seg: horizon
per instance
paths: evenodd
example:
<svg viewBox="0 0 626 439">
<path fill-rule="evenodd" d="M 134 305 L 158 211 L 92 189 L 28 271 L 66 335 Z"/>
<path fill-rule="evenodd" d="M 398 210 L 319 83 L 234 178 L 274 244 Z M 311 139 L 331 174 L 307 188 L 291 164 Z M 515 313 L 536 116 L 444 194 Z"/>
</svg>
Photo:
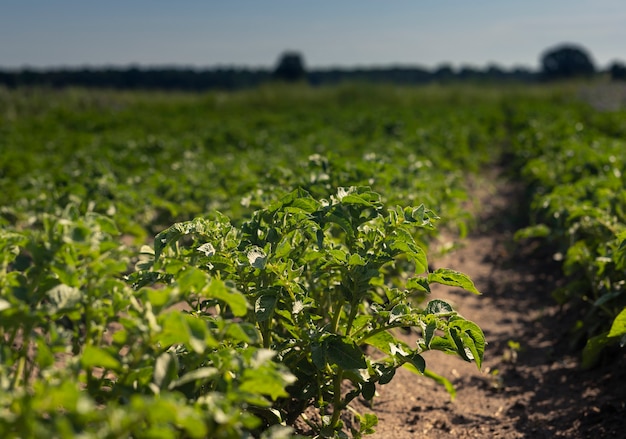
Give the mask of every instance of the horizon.
<svg viewBox="0 0 626 439">
<path fill-rule="evenodd" d="M 586 50 L 599 70 L 626 59 L 626 50 L 620 43 L 626 39 L 626 3 L 619 0 L 529 0 L 521 5 L 487 0 L 469 4 L 456 0 L 449 0 L 431 4 L 418 4 L 409 0 L 398 0 L 386 5 L 370 0 L 348 0 L 338 3 L 323 1 L 314 4 L 284 0 L 271 0 L 261 3 L 245 0 L 199 2 L 190 0 L 173 5 L 160 0 L 137 0 L 129 4 L 116 0 L 103 4 L 86 4 L 77 0 L 64 0 L 50 4 L 41 0 L 9 0 L 0 17 L 2 39 L 12 43 L 0 46 L 0 70 L 32 69 L 36 70 L 125 67 L 210 69 L 223 68 L 272 69 L 283 52 L 292 51 L 300 53 L 308 70 L 408 67 L 432 70 L 447 64 L 458 70 L 464 67 L 483 68 L 493 65 L 505 70 L 521 68 L 537 71 L 540 67 L 539 59 L 542 53 L 561 44 L 575 44 Z"/>
</svg>

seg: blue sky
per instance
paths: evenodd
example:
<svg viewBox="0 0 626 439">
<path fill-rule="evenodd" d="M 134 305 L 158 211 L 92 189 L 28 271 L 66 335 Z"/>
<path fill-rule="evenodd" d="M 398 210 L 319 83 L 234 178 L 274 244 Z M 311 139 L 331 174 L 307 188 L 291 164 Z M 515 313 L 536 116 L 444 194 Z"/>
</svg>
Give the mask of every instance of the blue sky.
<svg viewBox="0 0 626 439">
<path fill-rule="evenodd" d="M 296 50 L 302 53 L 308 67 L 392 65 L 398 64 L 434 67 L 447 61 L 455 66 L 483 66 L 494 63 L 504 67 L 521 66 L 537 68 L 541 51 L 563 42 L 577 43 L 587 48 L 600 68 L 615 60 L 626 61 L 626 0 L 620 0 L 394 0 L 204 0 L 165 1 L 161 0 L 0 0 L 0 68 L 79 66 L 127 65 L 233 66 L 272 67 L 283 50 Z"/>
</svg>

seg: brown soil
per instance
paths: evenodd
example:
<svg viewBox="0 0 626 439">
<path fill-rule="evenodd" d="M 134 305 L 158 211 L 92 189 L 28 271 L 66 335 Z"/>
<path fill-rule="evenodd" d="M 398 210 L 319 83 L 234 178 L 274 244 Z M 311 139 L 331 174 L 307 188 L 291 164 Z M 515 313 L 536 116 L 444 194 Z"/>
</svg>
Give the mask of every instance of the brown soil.
<svg viewBox="0 0 626 439">
<path fill-rule="evenodd" d="M 428 368 L 452 381 L 458 393 L 453 403 L 445 389 L 429 379 L 401 369 L 389 384 L 381 386 L 371 408 L 357 404 L 356 410 L 375 413 L 380 421 L 372 438 L 549 438 L 553 437 L 584 438 L 622 437 L 626 417 L 626 364 L 623 354 L 598 368 L 586 371 L 579 367 L 579 351 L 571 349 L 569 331 L 573 322 L 572 311 L 560 308 L 550 296 L 561 281 L 560 269 L 550 253 L 535 243 L 514 244 L 513 236 L 518 209 L 524 209 L 514 185 L 496 177 L 476 187 L 475 193 L 482 203 L 479 225 L 471 236 L 462 241 L 462 247 L 434 261 L 434 266 L 451 268 L 469 274 L 483 295 L 479 296 L 446 287 L 439 288 L 431 295 L 449 301 L 465 317 L 477 323 L 484 330 L 488 343 L 481 372 L 474 365 L 439 352 L 424 353 Z M 509 346 L 510 341 L 520 343 L 518 351 Z"/>
</svg>

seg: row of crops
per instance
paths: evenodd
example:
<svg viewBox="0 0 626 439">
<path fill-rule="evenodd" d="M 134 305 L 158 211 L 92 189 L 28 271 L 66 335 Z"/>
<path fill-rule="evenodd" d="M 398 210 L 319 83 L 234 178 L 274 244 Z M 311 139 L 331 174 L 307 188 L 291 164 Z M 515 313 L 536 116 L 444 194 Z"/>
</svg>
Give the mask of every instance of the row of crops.
<svg viewBox="0 0 626 439">
<path fill-rule="evenodd" d="M 578 311 L 579 318 L 571 333 L 571 346 L 584 346 L 582 353 L 582 367 L 587 368 L 595 366 L 616 347 L 626 345 L 626 179 L 626 123 L 623 112 L 599 113 L 580 106 L 564 108 L 542 109 L 542 118 L 538 117 L 537 111 L 529 107 L 520 109 L 514 126 L 516 136 L 512 138 L 516 175 L 528 189 L 531 226 L 517 232 L 520 239 L 537 238 L 555 250 L 554 258 L 561 262 L 567 283 L 552 294 L 557 301 Z"/>
<path fill-rule="evenodd" d="M 529 227 L 519 232 L 520 238 L 544 239 L 562 255 L 569 286 L 555 294 L 560 301 L 581 307 L 580 337 L 587 345 L 584 364 L 590 364 L 624 336 L 624 215 L 623 136 L 626 125 L 617 113 L 599 113 L 573 100 L 564 90 L 433 87 L 417 89 L 348 85 L 326 89 L 276 86 L 238 93 L 152 94 L 73 90 L 0 90 L 0 191 L 3 195 L 0 211 L 0 437 L 291 437 L 296 431 L 328 437 L 362 436 L 375 428 L 376 416 L 350 412 L 349 403 L 357 397 L 372 400 L 378 387 L 390 381 L 399 366 L 433 378 L 453 391 L 446 379 L 428 371 L 426 350 L 441 350 L 480 365 L 486 344 L 478 323 L 465 320 L 443 301 L 428 300 L 429 284 L 440 283 L 478 293 L 468 277 L 452 268 L 432 270 L 428 263 L 429 245 L 443 227 L 462 238 L 474 224 L 468 188 L 503 157 L 530 192 Z M 395 337 L 395 328 L 411 329 L 421 336 L 413 347 Z"/>
</svg>

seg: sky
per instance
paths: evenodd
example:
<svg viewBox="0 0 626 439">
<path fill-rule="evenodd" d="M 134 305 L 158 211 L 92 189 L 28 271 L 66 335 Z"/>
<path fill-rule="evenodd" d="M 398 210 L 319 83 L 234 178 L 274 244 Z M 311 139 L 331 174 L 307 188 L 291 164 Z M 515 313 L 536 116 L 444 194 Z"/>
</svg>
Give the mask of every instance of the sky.
<svg viewBox="0 0 626 439">
<path fill-rule="evenodd" d="M 574 43 L 586 49 L 598 67 L 605 67 L 615 60 L 626 61 L 626 0 L 389 0 L 125 0 L 0 0 L 0 68 L 35 68 L 121 66 L 173 66 L 207 68 L 219 66 L 266 68 L 275 66 L 280 54 L 287 50 L 300 51 L 308 68 L 409 65 L 433 68 L 448 62 L 454 67 L 482 67 L 493 64 L 504 68 L 521 67 L 538 69 L 541 52 L 563 43 Z"/>
</svg>

